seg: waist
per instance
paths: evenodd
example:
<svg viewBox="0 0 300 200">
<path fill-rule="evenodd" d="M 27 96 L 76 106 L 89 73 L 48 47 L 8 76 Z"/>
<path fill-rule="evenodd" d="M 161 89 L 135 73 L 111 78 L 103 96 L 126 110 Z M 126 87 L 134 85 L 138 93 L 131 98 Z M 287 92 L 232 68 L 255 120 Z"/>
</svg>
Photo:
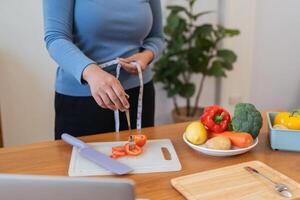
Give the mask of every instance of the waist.
<svg viewBox="0 0 300 200">
<path fill-rule="evenodd" d="M 90 89 L 88 84 L 83 85 L 78 82 L 73 76 L 65 72 L 62 68 L 58 67 L 57 72 L 55 84 L 55 91 L 62 94 L 72 96 L 91 96 L 91 94 Z M 137 75 L 134 75 L 129 73 L 122 69 L 121 70 L 119 80 L 125 90 L 134 88 L 139 86 L 139 80 Z M 143 73 L 143 80 L 144 84 L 145 84 L 151 81 L 153 76 L 152 69 L 152 65 L 149 65 L 145 71 Z M 116 66 L 118 65 L 112 65 L 105 68 L 103 69 L 106 71 L 110 73 L 115 76 L 116 70 Z"/>
<path fill-rule="evenodd" d="M 95 44 L 94 45 L 88 46 L 80 46 L 81 51 L 86 55 L 93 60 L 98 64 L 104 63 L 115 59 L 119 57 L 124 58 L 128 57 L 132 55 L 141 51 L 141 46 L 137 44 L 133 44 L 129 45 L 130 44 L 124 44 L 112 45 L 112 44 L 104 46 L 103 44 L 99 45 Z"/>
</svg>

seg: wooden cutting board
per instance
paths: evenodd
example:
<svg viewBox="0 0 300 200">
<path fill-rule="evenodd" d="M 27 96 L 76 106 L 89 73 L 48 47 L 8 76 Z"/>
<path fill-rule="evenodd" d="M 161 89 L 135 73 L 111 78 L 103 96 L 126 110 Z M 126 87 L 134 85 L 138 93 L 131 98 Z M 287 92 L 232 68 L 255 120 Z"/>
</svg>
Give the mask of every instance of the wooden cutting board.
<svg viewBox="0 0 300 200">
<path fill-rule="evenodd" d="M 217 169 L 184 176 L 172 179 L 171 183 L 186 199 L 193 200 L 265 200 L 280 200 L 289 199 L 280 196 L 273 188 L 271 183 L 256 175 L 248 172 L 242 167 L 246 166 L 250 166 L 256 169 L 273 180 L 287 185 L 293 193 L 293 199 L 300 199 L 300 185 L 290 178 L 273 169 L 260 161 L 252 161 Z"/>
<path fill-rule="evenodd" d="M 127 165 L 134 169 L 133 173 L 147 173 L 160 172 L 177 171 L 181 170 L 181 165 L 171 141 L 168 139 L 160 139 L 158 140 L 148 140 L 146 145 L 143 148 L 143 154 L 136 157 L 128 156 L 118 158 L 118 161 Z M 69 176 L 85 176 L 108 175 L 113 175 L 108 171 L 88 160 L 80 156 L 78 148 L 74 147 L 73 148 L 68 172 Z M 111 150 L 113 146 L 119 146 L 124 145 L 128 141 L 121 141 L 119 142 L 107 142 L 89 143 L 94 149 L 107 155 L 111 155 Z"/>
</svg>

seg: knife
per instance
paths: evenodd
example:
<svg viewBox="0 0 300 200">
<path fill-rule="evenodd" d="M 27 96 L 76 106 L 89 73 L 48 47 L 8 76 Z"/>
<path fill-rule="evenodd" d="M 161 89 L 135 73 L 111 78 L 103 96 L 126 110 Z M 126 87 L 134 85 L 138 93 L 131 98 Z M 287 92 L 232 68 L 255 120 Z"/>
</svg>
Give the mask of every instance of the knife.
<svg viewBox="0 0 300 200">
<path fill-rule="evenodd" d="M 130 172 L 134 170 L 128 166 L 117 161 L 113 159 L 102 153 L 95 150 L 90 146 L 82 141 L 66 133 L 65 133 L 61 135 L 62 139 L 62 140 L 69 144 L 73 145 L 73 146 L 78 148 L 79 150 L 80 155 L 105 169 L 110 171 L 115 174 L 122 175 L 130 173 Z"/>
<path fill-rule="evenodd" d="M 130 116 L 130 112 L 127 108 L 127 110 L 125 110 L 126 117 L 127 119 L 128 129 L 130 134 L 129 139 L 129 148 L 131 151 L 134 147 L 134 143 L 135 144 L 132 131 L 131 127 Z"/>
</svg>

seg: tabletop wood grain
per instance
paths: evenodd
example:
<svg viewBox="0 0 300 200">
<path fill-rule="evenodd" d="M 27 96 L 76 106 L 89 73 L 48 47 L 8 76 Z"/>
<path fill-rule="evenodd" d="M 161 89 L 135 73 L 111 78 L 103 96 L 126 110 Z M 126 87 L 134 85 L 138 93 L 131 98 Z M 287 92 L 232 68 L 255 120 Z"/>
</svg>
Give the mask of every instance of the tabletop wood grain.
<svg viewBox="0 0 300 200">
<path fill-rule="evenodd" d="M 259 143 L 255 149 L 243 155 L 231 157 L 210 157 L 196 152 L 187 146 L 182 139 L 182 135 L 188 123 L 182 123 L 146 128 L 141 131 L 150 139 L 158 139 L 167 138 L 171 139 L 182 165 L 182 170 L 178 172 L 155 173 L 149 174 L 140 174 L 123 176 L 122 178 L 128 178 L 136 181 L 136 192 L 138 197 L 153 199 L 184 199 L 176 190 L 171 187 L 170 181 L 172 178 L 180 176 L 217 168 L 248 161 L 259 160 L 299 182 L 300 182 L 300 154 L 295 152 L 272 151 L 269 144 L 267 126 L 264 113 L 264 124 L 259 137 Z M 72 147 L 60 141 L 51 141 L 34 144 L 0 149 L 0 173 L 29 174 L 67 176 L 68 166 Z M 85 142 L 95 142 L 112 141 L 117 140 L 115 133 L 108 133 L 82 137 Z M 128 135 L 128 131 L 124 131 L 119 134 L 121 140 L 127 139 Z"/>
</svg>

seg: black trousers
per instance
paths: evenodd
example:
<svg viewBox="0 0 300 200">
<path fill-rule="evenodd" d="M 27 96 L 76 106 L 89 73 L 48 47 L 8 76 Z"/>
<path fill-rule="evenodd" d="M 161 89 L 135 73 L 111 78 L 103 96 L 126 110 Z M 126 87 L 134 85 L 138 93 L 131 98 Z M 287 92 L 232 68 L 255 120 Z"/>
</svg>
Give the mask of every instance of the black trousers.
<svg viewBox="0 0 300 200">
<path fill-rule="evenodd" d="M 62 133 L 67 133 L 77 137 L 99 133 L 111 132 L 115 131 L 114 111 L 108 109 L 104 109 L 99 106 L 92 97 L 81 97 L 69 96 L 57 93 L 55 95 L 55 139 L 60 139 Z M 154 125 L 155 93 L 154 88 L 153 81 L 152 81 L 144 85 L 143 103 L 142 120 L 142 127 L 148 127 Z M 139 87 L 126 90 L 126 92 L 129 96 L 131 122 L 132 128 L 136 128 L 137 108 L 138 101 Z M 125 113 L 120 112 L 120 130 L 124 130 L 128 129 Z"/>
</svg>

